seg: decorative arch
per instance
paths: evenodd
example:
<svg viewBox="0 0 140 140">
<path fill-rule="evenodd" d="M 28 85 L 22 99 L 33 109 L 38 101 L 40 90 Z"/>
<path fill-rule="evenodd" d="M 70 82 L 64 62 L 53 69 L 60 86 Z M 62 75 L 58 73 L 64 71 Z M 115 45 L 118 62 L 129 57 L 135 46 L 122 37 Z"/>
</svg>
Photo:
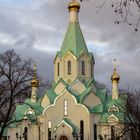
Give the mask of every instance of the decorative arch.
<svg viewBox="0 0 140 140">
<path fill-rule="evenodd" d="M 69 88 L 73 93 L 74 91 L 74 94 L 80 95 L 82 93 L 86 90 L 86 88 L 84 84 L 79 80 L 78 79 L 74 81 L 69 87 Z"/>
<path fill-rule="evenodd" d="M 114 115 L 112 114 L 107 118 L 108 122 L 113 123 L 118 122 L 119 121 L 117 117 Z"/>
<path fill-rule="evenodd" d="M 35 111 L 33 109 L 30 108 L 26 111 L 25 111 L 24 115 L 26 116 L 27 115 L 31 115 L 31 114 L 35 115 Z"/>
<path fill-rule="evenodd" d="M 63 91 L 63 92 L 58 95 L 55 99 L 53 104 L 50 105 L 45 108 L 42 114 L 46 114 L 44 113 L 50 108 L 56 105 L 56 101 L 60 98 L 61 98 L 62 95 L 66 93 L 65 92 L 68 92 L 67 94 L 70 94 L 70 95 L 74 100 L 75 104 L 75 105 L 82 106 L 87 112 L 89 115 L 89 110 L 88 109 L 85 105 L 78 103 L 75 97 L 73 97 L 75 96 L 71 94 L 69 93 L 70 92 L 66 89 L 64 90 Z"/>
<path fill-rule="evenodd" d="M 64 135 L 63 135 L 58 139 L 61 140 L 68 140 L 68 137 Z"/>
<path fill-rule="evenodd" d="M 113 105 L 113 106 L 109 108 L 108 112 L 119 112 L 119 110 L 117 106 Z"/>
<path fill-rule="evenodd" d="M 70 140 L 68 136 L 65 134 L 63 134 L 59 136 L 58 139 L 59 140 Z"/>
</svg>

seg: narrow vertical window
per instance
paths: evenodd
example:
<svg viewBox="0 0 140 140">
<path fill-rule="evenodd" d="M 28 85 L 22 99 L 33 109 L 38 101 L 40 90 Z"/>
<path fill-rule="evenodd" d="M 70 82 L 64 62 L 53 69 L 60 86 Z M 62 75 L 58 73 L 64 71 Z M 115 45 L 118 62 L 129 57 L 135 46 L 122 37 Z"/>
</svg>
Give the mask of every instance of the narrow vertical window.
<svg viewBox="0 0 140 140">
<path fill-rule="evenodd" d="M 66 100 L 64 100 L 64 116 L 67 116 L 68 114 L 68 101 Z"/>
<path fill-rule="evenodd" d="M 24 134 L 25 140 L 29 139 L 28 138 L 28 130 L 26 126 L 24 129 Z"/>
<path fill-rule="evenodd" d="M 81 139 L 79 140 L 84 140 L 84 121 L 82 119 L 80 122 L 80 137 Z"/>
<path fill-rule="evenodd" d="M 67 67 L 68 73 L 67 71 L 68 75 L 71 75 L 71 61 L 68 61 L 67 66 Z"/>
<path fill-rule="evenodd" d="M 57 74 L 59 77 L 60 73 L 60 64 L 58 62 L 57 67 Z"/>
<path fill-rule="evenodd" d="M 94 124 L 94 140 L 97 140 L 97 126 L 98 125 Z"/>
<path fill-rule="evenodd" d="M 52 126 L 51 121 L 49 121 L 48 124 L 48 128 L 52 129 L 51 128 L 51 124 Z"/>
<path fill-rule="evenodd" d="M 85 75 L 85 61 L 82 61 L 82 75 Z"/>
<path fill-rule="evenodd" d="M 52 125 L 50 120 L 48 123 L 48 140 L 51 140 L 51 129 Z"/>
<path fill-rule="evenodd" d="M 91 65 L 91 78 L 93 76 L 92 72 L 93 74 L 93 68 L 92 61 L 90 65 Z"/>
<path fill-rule="evenodd" d="M 115 135 L 114 130 L 114 126 L 111 126 L 111 140 L 115 140 Z"/>
</svg>

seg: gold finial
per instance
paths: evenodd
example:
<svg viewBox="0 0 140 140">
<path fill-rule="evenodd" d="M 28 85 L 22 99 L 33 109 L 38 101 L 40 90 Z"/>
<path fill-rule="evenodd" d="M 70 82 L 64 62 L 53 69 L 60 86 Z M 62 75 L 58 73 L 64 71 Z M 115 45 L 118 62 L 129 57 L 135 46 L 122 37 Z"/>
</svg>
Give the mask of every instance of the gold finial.
<svg viewBox="0 0 140 140">
<path fill-rule="evenodd" d="M 78 13 L 80 8 L 80 4 L 81 3 L 77 2 L 77 0 L 71 0 L 73 1 L 69 3 L 68 7 L 69 11 L 73 11 L 71 10 L 78 11 Z"/>
<path fill-rule="evenodd" d="M 111 77 L 112 82 L 117 82 L 118 83 L 120 79 L 119 75 L 118 75 L 116 67 L 117 67 L 116 59 L 114 59 L 114 71 L 112 76 Z"/>
<path fill-rule="evenodd" d="M 37 66 L 38 65 L 34 64 L 34 79 L 37 79 Z"/>
<path fill-rule="evenodd" d="M 31 80 L 31 84 L 33 87 L 37 87 L 39 84 L 39 80 L 37 78 L 37 66 L 38 65 L 34 64 L 34 74 L 32 82 Z"/>
<path fill-rule="evenodd" d="M 114 57 L 114 70 L 116 70 L 117 62 L 116 64 L 116 59 Z"/>
</svg>

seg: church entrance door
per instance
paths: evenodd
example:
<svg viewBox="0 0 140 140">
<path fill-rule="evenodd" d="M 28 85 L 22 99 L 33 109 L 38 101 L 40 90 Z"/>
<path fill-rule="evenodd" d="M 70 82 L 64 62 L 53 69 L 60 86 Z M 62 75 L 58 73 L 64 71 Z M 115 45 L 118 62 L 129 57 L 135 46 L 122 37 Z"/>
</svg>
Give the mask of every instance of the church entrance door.
<svg viewBox="0 0 140 140">
<path fill-rule="evenodd" d="M 69 139 L 65 136 L 61 136 L 59 140 L 67 140 Z"/>
</svg>

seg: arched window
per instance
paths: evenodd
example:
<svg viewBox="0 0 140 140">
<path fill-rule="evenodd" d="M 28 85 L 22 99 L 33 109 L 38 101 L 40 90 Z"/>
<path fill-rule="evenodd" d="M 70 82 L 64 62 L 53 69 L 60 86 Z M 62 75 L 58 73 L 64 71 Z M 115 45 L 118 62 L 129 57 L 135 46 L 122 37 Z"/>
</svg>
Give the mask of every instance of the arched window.
<svg viewBox="0 0 140 140">
<path fill-rule="evenodd" d="M 68 114 L 68 102 L 65 98 L 64 103 L 64 116 L 67 116 Z"/>
<path fill-rule="evenodd" d="M 48 123 L 48 128 L 50 128 L 51 130 L 52 125 L 50 120 Z"/>
<path fill-rule="evenodd" d="M 26 126 L 24 129 L 24 134 L 25 140 L 28 140 L 28 130 Z"/>
<path fill-rule="evenodd" d="M 59 77 L 60 73 L 60 64 L 58 62 L 57 67 L 57 74 Z"/>
<path fill-rule="evenodd" d="M 115 137 L 114 126 L 111 126 L 111 140 L 115 140 Z"/>
<path fill-rule="evenodd" d="M 70 75 L 71 75 L 71 63 L 70 59 L 67 63 L 67 71 L 68 69 L 67 74 Z"/>
<path fill-rule="evenodd" d="M 85 75 L 85 61 L 82 61 L 82 75 Z"/>
<path fill-rule="evenodd" d="M 51 140 L 51 130 L 52 126 L 51 121 L 48 121 L 48 140 Z"/>
</svg>

